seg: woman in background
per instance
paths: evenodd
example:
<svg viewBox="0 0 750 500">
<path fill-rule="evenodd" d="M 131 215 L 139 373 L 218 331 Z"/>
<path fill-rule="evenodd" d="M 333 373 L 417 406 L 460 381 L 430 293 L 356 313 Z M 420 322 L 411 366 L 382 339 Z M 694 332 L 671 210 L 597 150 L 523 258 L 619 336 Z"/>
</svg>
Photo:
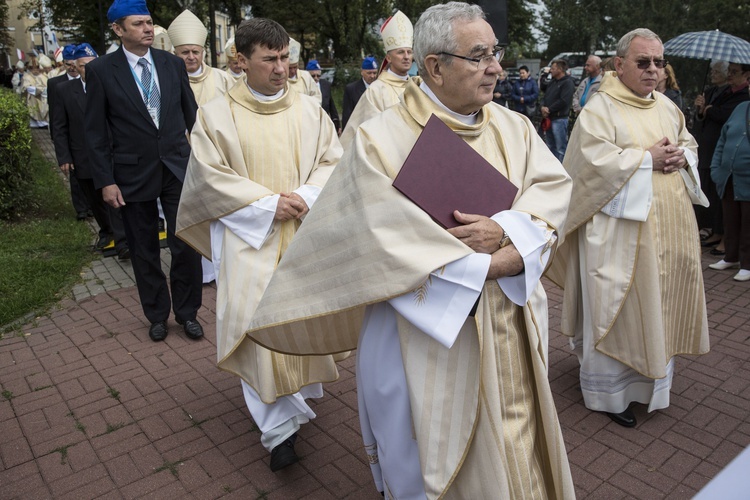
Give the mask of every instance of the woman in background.
<svg viewBox="0 0 750 500">
<path fill-rule="evenodd" d="M 668 63 L 660 73 L 660 75 L 656 90 L 668 97 L 676 104 L 681 111 L 683 110 L 683 101 L 681 92 L 678 85 L 674 71 L 671 65 Z"/>
</svg>

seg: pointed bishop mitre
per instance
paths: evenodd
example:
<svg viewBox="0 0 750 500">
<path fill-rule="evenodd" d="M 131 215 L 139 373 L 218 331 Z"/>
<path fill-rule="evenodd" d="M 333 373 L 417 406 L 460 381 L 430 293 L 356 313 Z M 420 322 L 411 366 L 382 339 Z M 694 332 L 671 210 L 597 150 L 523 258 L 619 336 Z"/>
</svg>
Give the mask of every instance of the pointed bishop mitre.
<svg viewBox="0 0 750 500">
<path fill-rule="evenodd" d="M 168 51 L 173 51 L 173 46 L 168 33 L 167 29 L 161 26 L 154 24 L 154 41 L 152 46 L 157 49 Z"/>
<path fill-rule="evenodd" d="M 381 27 L 380 33 L 384 46 L 386 52 L 400 48 L 412 48 L 413 44 L 413 27 L 408 17 L 400 11 L 398 11 L 385 21 Z"/>
<path fill-rule="evenodd" d="M 298 64 L 300 56 L 301 48 L 301 44 L 292 38 L 290 38 L 289 47 L 290 54 L 289 57 L 289 64 Z"/>
<path fill-rule="evenodd" d="M 184 10 L 181 14 L 177 16 L 168 28 L 168 34 L 173 46 L 176 47 L 183 45 L 196 45 L 201 47 L 205 46 L 208 31 L 202 21 L 189 10 Z"/>
<path fill-rule="evenodd" d="M 237 52 L 235 44 L 235 40 L 233 36 L 232 38 L 228 39 L 225 45 L 224 50 L 226 57 L 230 60 L 237 60 Z"/>
</svg>

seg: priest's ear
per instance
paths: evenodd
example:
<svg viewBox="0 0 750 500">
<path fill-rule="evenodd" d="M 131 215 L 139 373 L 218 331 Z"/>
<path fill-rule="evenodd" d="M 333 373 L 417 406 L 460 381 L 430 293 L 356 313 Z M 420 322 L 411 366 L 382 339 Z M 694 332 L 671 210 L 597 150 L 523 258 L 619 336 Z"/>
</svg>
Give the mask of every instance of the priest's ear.
<svg viewBox="0 0 750 500">
<path fill-rule="evenodd" d="M 442 86 L 444 78 L 443 70 L 446 64 L 446 61 L 436 54 L 431 54 L 426 56 L 424 62 L 425 74 L 419 75 L 433 83 L 434 83 L 438 86 Z"/>
<path fill-rule="evenodd" d="M 237 54 L 237 60 L 240 67 L 244 72 L 248 67 L 248 61 L 244 54 L 243 53 L 238 51 Z"/>
</svg>

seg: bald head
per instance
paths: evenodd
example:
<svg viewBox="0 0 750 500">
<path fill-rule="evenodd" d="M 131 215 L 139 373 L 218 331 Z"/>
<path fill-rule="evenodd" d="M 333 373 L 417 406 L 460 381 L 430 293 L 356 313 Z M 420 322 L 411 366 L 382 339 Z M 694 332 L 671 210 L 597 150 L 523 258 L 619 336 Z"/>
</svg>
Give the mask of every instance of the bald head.
<svg viewBox="0 0 750 500">
<path fill-rule="evenodd" d="M 587 60 L 584 67 L 585 70 L 588 75 L 593 78 L 597 77 L 601 71 L 601 57 L 594 55 L 590 55 Z"/>
</svg>

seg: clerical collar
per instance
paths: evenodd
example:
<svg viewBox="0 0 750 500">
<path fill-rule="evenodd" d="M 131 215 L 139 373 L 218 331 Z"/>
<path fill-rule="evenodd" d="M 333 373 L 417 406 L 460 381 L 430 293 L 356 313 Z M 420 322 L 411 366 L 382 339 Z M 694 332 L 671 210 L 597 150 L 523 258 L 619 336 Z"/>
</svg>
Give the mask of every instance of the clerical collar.
<svg viewBox="0 0 750 500">
<path fill-rule="evenodd" d="M 241 71 L 240 73 L 235 73 L 230 69 L 229 71 L 232 76 L 236 78 L 242 77 L 241 76 L 245 73 Z"/>
<path fill-rule="evenodd" d="M 273 95 L 268 95 L 262 94 L 253 89 L 248 85 L 247 86 L 248 88 L 253 95 L 258 101 L 263 102 L 269 102 L 274 101 L 282 97 L 283 93 L 284 93 L 284 89 L 280 90 L 280 91 Z"/>
<path fill-rule="evenodd" d="M 387 70 L 387 72 L 395 77 L 400 79 L 404 81 L 407 81 L 409 78 L 408 74 L 404 76 L 399 75 L 391 70 L 390 67 Z"/>
<path fill-rule="evenodd" d="M 196 77 L 200 76 L 203 72 L 203 65 L 201 65 L 197 71 L 192 73 L 188 72 L 188 76 L 192 77 Z"/>
<path fill-rule="evenodd" d="M 80 78 L 80 75 L 79 75 L 75 77 L 70 76 L 67 72 L 66 75 L 67 76 L 69 81 L 71 80 L 75 80 Z"/>
<path fill-rule="evenodd" d="M 420 85 L 420 89 L 434 102 L 437 104 L 454 118 L 466 125 L 472 126 L 476 124 L 477 122 L 478 111 L 468 115 L 459 114 L 451 110 L 442 103 L 427 85 L 423 79 Z"/>
</svg>

